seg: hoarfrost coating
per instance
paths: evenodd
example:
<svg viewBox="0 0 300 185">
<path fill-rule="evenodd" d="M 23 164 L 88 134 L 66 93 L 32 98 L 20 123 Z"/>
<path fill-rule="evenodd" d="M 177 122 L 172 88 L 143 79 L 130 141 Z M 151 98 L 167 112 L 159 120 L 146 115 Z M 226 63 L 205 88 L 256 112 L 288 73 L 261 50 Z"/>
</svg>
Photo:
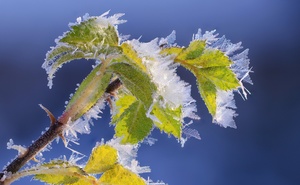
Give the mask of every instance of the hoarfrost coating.
<svg viewBox="0 0 300 185">
<path fill-rule="evenodd" d="M 158 90 L 157 92 L 159 96 L 163 97 L 163 101 L 157 100 L 163 107 L 169 106 L 171 108 L 177 108 L 182 106 L 182 113 L 183 111 L 182 122 L 185 117 L 187 117 L 194 119 L 199 119 L 199 117 L 194 113 L 197 112 L 195 101 L 191 96 L 191 86 L 187 83 L 181 80 L 176 71 L 178 64 L 173 63 L 173 57 L 171 56 L 164 57 L 160 55 L 161 48 L 159 47 L 159 43 L 158 38 L 146 43 L 143 43 L 137 40 L 128 41 L 138 53 L 152 78 L 153 81 L 156 85 Z M 175 31 L 170 34 L 173 35 L 170 40 L 174 41 Z"/>
<path fill-rule="evenodd" d="M 214 31 L 206 31 L 203 35 L 201 29 L 198 29 L 198 33 L 193 36 L 193 40 L 202 40 L 206 42 L 206 48 L 211 49 L 218 49 L 224 53 L 233 62 L 230 67 L 240 81 L 240 86 L 237 90 L 225 91 L 217 90 L 217 95 L 216 99 L 217 107 L 216 114 L 213 118 L 213 122 L 222 126 L 226 128 L 226 127 L 237 128 L 233 118 L 237 116 L 235 109 L 236 109 L 233 92 L 236 91 L 241 95 L 243 99 L 247 99 L 247 94 L 251 93 L 244 87 L 243 82 L 247 82 L 248 83 L 253 84 L 249 74 L 251 72 L 251 68 L 249 69 L 250 60 L 248 59 L 248 55 L 249 49 L 246 49 L 236 55 L 235 52 L 243 48 L 241 42 L 234 44 L 224 36 L 217 38 L 218 34 Z M 241 94 L 239 90 L 242 90 Z"/>
<path fill-rule="evenodd" d="M 50 89 L 52 88 L 54 75 L 59 68 L 64 64 L 71 61 L 72 60 L 74 60 L 74 57 L 78 59 L 83 58 L 97 59 L 98 56 L 96 56 L 97 51 L 101 48 L 101 46 L 97 46 L 100 48 L 94 48 L 96 52 L 92 53 L 86 53 L 80 50 L 79 48 L 63 42 L 60 42 L 61 39 L 67 35 L 70 31 L 66 31 L 68 32 L 63 33 L 63 35 L 58 37 L 55 41 L 56 45 L 55 47 L 51 47 L 51 50 L 47 52 L 45 60 L 41 67 L 45 70 L 48 75 L 48 85 Z M 98 32 L 102 32 L 103 28 L 107 28 L 108 26 L 112 26 L 114 27 L 118 37 L 119 37 L 119 35 L 117 27 L 118 24 L 121 24 L 126 22 L 126 20 L 120 20 L 119 18 L 123 16 L 125 14 L 115 14 L 111 16 L 107 17 L 109 13 L 109 11 L 108 11 L 106 12 L 100 16 L 90 16 L 87 14 L 81 18 L 82 17 L 77 18 L 75 23 L 69 23 L 70 28 L 71 27 L 80 24 L 84 21 L 86 21 L 90 19 L 95 19 L 95 25 L 93 26 L 99 27 Z M 61 61 L 59 61 L 61 57 L 68 57 L 71 59 L 60 64 Z"/>
</svg>

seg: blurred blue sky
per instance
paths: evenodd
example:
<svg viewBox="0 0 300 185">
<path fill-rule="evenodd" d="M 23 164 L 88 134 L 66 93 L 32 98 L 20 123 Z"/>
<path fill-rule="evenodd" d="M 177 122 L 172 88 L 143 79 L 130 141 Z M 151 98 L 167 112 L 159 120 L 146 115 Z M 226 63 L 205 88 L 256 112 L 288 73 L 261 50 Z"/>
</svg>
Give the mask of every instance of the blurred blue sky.
<svg viewBox="0 0 300 185">
<path fill-rule="evenodd" d="M 46 75 L 41 65 L 49 48 L 54 45 L 54 39 L 67 30 L 69 22 L 75 22 L 76 18 L 85 14 L 99 15 L 108 10 L 113 13 L 125 13 L 124 17 L 128 22 L 118 27 L 121 34 L 130 34 L 132 39 L 142 36 L 141 41 L 149 41 L 156 37 L 164 37 L 176 29 L 178 45 L 187 45 L 198 28 L 205 30 L 217 29 L 217 32 L 236 42 L 242 41 L 244 47 L 250 49 L 249 57 L 255 73 L 251 74 L 254 86 L 246 86 L 253 93 L 246 102 L 238 94 L 236 98 L 239 115 L 236 119 L 238 129 L 225 129 L 211 123 L 211 119 L 197 92 L 196 85 L 192 88 L 193 97 L 199 101 L 198 112 L 202 119 L 194 123 L 193 127 L 199 131 L 202 141 L 190 139 L 182 149 L 174 138 L 169 138 L 158 131 L 153 132 L 152 137 L 157 138 L 158 142 L 154 146 L 142 145 L 138 153 L 138 158 L 142 166 L 150 165 L 152 172 L 144 175 L 144 177 L 150 176 L 153 180 L 162 180 L 171 185 L 250 185 L 257 184 L 290 185 L 300 184 L 300 127 L 298 115 L 300 111 L 300 85 L 299 81 L 300 57 L 300 20 L 300 1 L 292 0 L 171 0 L 158 1 L 128 0 L 94 1 L 64 0 L 66 1 L 0 0 L 0 149 L 0 166 L 3 166 L 16 155 L 15 151 L 6 150 L 6 143 L 11 138 L 18 144 L 26 146 L 36 139 L 49 123 L 47 116 L 37 105 L 41 103 L 58 116 L 62 113 L 65 102 L 76 86 L 91 70 L 92 61 L 77 61 L 66 65 L 58 72 L 54 81 L 53 89 L 48 89 Z M 82 135 L 79 146 L 72 146 L 76 149 L 87 155 L 96 142 L 102 138 L 109 139 L 113 134 L 113 127 L 109 127 L 109 118 L 107 110 L 100 121 L 96 121 L 91 135 Z M 64 154 L 69 156 L 70 152 L 60 144 L 54 144 L 51 152 L 44 153 L 46 158 L 54 158 Z M 195 79 L 184 70 L 178 69 L 183 79 L 195 85 Z M 14 183 L 15 185 L 32 184 L 43 184 L 26 178 Z"/>
</svg>

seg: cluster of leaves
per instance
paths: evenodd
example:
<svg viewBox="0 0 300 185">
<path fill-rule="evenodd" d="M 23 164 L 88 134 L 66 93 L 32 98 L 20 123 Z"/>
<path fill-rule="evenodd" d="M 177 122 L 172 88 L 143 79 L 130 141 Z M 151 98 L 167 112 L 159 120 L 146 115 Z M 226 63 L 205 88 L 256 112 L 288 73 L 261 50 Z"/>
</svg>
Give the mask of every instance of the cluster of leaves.
<svg viewBox="0 0 300 185">
<path fill-rule="evenodd" d="M 198 132 L 191 129 L 187 129 L 186 118 L 197 119 L 195 101 L 190 94 L 190 85 L 180 79 L 176 72 L 176 68 L 180 65 L 193 73 L 197 81 L 199 92 L 215 122 L 224 127 L 235 127 L 233 119 L 235 115 L 232 93 L 239 90 L 246 92 L 242 82 L 249 74 L 247 52 L 231 57 L 230 54 L 241 48 L 239 44 L 232 44 L 224 38 L 219 39 L 211 32 L 207 32 L 203 35 L 199 32 L 195 36 L 187 48 L 181 47 L 173 43 L 175 39 L 175 32 L 163 39 L 155 39 L 147 43 L 143 43 L 138 40 L 122 40 L 117 29 L 117 25 L 126 21 L 118 19 L 123 15 L 119 14 L 107 17 L 108 11 L 101 16 L 95 17 L 84 16 L 83 18 L 78 18 L 76 23 L 70 24 L 70 30 L 56 40 L 56 45 L 47 54 L 43 67 L 48 75 L 49 85 L 51 89 L 54 75 L 63 64 L 76 59 L 94 59 L 96 63 L 89 75 L 85 78 L 69 101 L 63 114 L 58 118 L 58 122 L 67 125 L 63 133 L 67 140 L 77 140 L 77 132 L 85 133 L 91 118 L 97 118 L 106 100 L 111 104 L 112 116 L 111 124 L 115 126 L 115 137 L 120 139 L 120 144 L 137 144 L 144 140 L 155 127 L 183 142 L 189 137 L 200 139 Z M 110 145 L 101 145 L 94 149 L 86 165 L 82 167 L 60 160 L 41 165 L 38 173 L 34 173 L 36 179 L 52 184 L 143 184 L 147 182 L 118 162 L 118 152 Z M 119 82 L 119 87 L 107 92 L 107 87 L 117 78 Z M 102 174 L 98 180 L 93 174 Z M 68 137 L 71 133 L 72 137 Z"/>
<path fill-rule="evenodd" d="M 85 165 L 80 165 L 76 164 L 76 161 L 59 159 L 30 168 L 14 174 L 13 178 L 20 177 L 27 175 L 34 175 L 34 179 L 39 180 L 46 183 L 56 185 L 64 184 L 69 185 L 83 185 L 81 184 L 90 185 L 110 184 L 119 185 L 129 185 L 133 184 L 138 185 L 146 185 L 147 181 L 141 177 L 136 173 L 132 171 L 122 164 L 119 161 L 120 154 L 119 154 L 118 150 L 111 145 L 107 144 L 101 144 L 94 147 L 88 161 Z M 97 178 L 94 176 L 99 176 L 101 177 Z"/>
<path fill-rule="evenodd" d="M 127 41 L 120 41 L 120 37 L 115 26 L 126 21 L 117 19 L 123 14 L 117 14 L 110 17 L 106 17 L 107 13 L 97 17 L 85 17 L 70 26 L 71 30 L 67 32 L 56 40 L 57 45 L 48 52 L 43 68 L 48 72 L 49 85 L 51 88 L 53 75 L 64 63 L 77 59 L 94 59 L 98 62 L 91 72 L 81 84 L 69 102 L 64 113 L 58 120 L 63 123 L 74 122 L 87 113 L 102 97 L 107 96 L 105 93 L 106 88 L 113 79 L 118 78 L 122 84 L 121 90 L 118 90 L 118 97 L 114 97 L 113 112 L 112 120 L 111 124 L 115 125 L 116 137 L 123 137 L 122 142 L 135 144 L 141 141 L 149 135 L 154 126 L 165 132 L 174 136 L 180 140 L 182 137 L 185 117 L 197 118 L 197 116 L 190 116 L 195 110 L 194 100 L 190 97 L 178 103 L 167 100 L 169 96 L 174 96 L 179 94 L 164 95 L 162 91 L 166 91 L 166 85 L 172 86 L 177 84 L 162 84 L 153 78 L 164 78 L 164 74 L 159 77 L 153 71 L 157 70 L 151 63 L 158 65 L 166 65 L 165 69 L 162 73 L 174 72 L 168 78 L 179 78 L 174 71 L 174 65 L 179 64 L 193 73 L 196 77 L 200 94 L 213 118 L 217 117 L 218 101 L 217 97 L 219 91 L 229 92 L 237 90 L 243 87 L 241 82 L 231 68 L 233 61 L 227 56 L 225 52 L 217 48 L 210 47 L 209 43 L 209 39 L 202 38 L 194 39 L 187 48 L 180 47 L 170 42 L 175 36 L 173 32 L 168 39 L 154 40 L 149 43 L 141 43 L 137 40 Z M 185 85 L 179 86 L 186 90 L 180 93 L 189 94 L 189 86 Z M 187 113 L 186 109 L 189 104 L 191 110 Z M 181 80 L 175 81 L 179 84 Z M 224 124 L 224 127 L 229 126 Z"/>
</svg>

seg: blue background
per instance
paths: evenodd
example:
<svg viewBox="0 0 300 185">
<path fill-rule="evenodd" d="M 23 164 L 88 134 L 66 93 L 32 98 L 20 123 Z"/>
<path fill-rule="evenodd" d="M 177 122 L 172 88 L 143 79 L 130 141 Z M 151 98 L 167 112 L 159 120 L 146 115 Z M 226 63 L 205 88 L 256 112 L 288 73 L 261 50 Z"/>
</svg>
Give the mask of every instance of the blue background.
<svg viewBox="0 0 300 185">
<path fill-rule="evenodd" d="M 194 122 L 193 127 L 199 131 L 202 140 L 190 139 L 183 149 L 174 138 L 169 138 L 158 131 L 153 132 L 152 137 L 157 138 L 158 142 L 154 146 L 142 145 L 138 153 L 138 159 L 142 166 L 150 165 L 152 172 L 144 175 L 144 177 L 150 176 L 153 180 L 162 180 L 171 185 L 250 185 L 257 184 L 290 185 L 300 184 L 300 126 L 298 117 L 300 113 L 300 85 L 299 81 L 300 53 L 299 43 L 300 39 L 300 8 L 298 0 L 165 0 L 161 1 L 155 0 L 148 1 L 138 0 L 84 1 L 74 0 L 34 1 L 0 0 L 0 147 L 0 166 L 4 166 L 16 155 L 16 151 L 6 150 L 6 143 L 11 138 L 18 144 L 27 145 L 37 138 L 49 123 L 47 116 L 37 105 L 41 103 L 58 116 L 62 113 L 65 101 L 91 69 L 92 61 L 75 61 L 66 65 L 57 73 L 52 91 L 48 89 L 45 71 L 41 67 L 46 53 L 54 44 L 54 39 L 67 30 L 69 22 L 75 22 L 76 18 L 85 14 L 99 15 L 110 9 L 112 14 L 121 12 L 126 14 L 123 18 L 129 21 L 119 27 L 120 33 L 130 34 L 132 39 L 142 36 L 141 41 L 149 41 L 156 37 L 165 37 L 175 29 L 177 33 L 177 44 L 187 45 L 198 28 L 205 30 L 217 29 L 217 32 L 236 42 L 242 41 L 245 48 L 250 48 L 249 57 L 255 73 L 251 74 L 255 86 L 247 85 L 252 94 L 247 101 L 243 101 L 239 95 L 235 96 L 239 115 L 236 119 L 238 129 L 225 129 L 211 123 L 211 119 L 197 91 L 196 85 L 192 90 L 193 96 L 198 102 L 198 112 L 202 119 Z M 103 119 L 96 121 L 91 134 L 81 136 L 81 145 L 72 147 L 87 155 L 96 142 L 103 138 L 108 139 L 113 136 L 113 127 L 109 127 L 108 110 L 104 112 Z M 70 152 L 60 144 L 54 143 L 52 151 L 43 153 L 47 159 L 57 157 L 63 154 L 69 156 Z M 183 69 L 178 70 L 183 79 L 195 85 L 195 79 Z M 17 185 L 26 184 L 43 184 L 28 177 L 13 183 Z"/>
</svg>

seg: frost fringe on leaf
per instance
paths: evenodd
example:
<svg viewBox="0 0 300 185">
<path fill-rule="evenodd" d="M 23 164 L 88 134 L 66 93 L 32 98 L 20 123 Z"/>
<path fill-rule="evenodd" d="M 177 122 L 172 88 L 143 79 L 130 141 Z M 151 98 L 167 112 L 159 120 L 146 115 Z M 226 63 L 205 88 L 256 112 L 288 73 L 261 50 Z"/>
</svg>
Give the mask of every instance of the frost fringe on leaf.
<svg viewBox="0 0 300 185">
<path fill-rule="evenodd" d="M 66 143 L 64 144 L 68 145 L 69 142 L 72 142 L 78 144 L 77 142 L 79 139 L 77 135 L 78 133 L 81 134 L 89 134 L 91 131 L 90 125 L 93 125 L 93 119 L 97 120 L 98 119 L 102 117 L 98 114 L 101 114 L 103 109 L 105 108 L 105 100 L 106 99 L 102 98 L 87 112 L 80 118 L 73 122 L 69 122 L 64 130 L 64 136 L 66 140 Z"/>
<path fill-rule="evenodd" d="M 237 51 L 243 48 L 241 42 L 234 44 L 223 36 L 219 38 L 217 32 L 215 35 L 215 30 L 211 31 L 207 31 L 203 34 L 201 33 L 201 29 L 198 29 L 198 33 L 193 36 L 193 40 L 201 40 L 206 42 L 206 49 L 217 49 L 223 52 L 233 62 L 230 67 L 240 81 L 240 87 L 235 90 L 225 91 L 217 90 L 217 98 L 216 96 L 217 107 L 216 114 L 213 119 L 213 122 L 218 124 L 226 128 L 226 127 L 237 128 L 235 122 L 233 118 L 237 116 L 235 109 L 236 109 L 233 92 L 236 91 L 241 95 L 243 99 L 247 99 L 247 93 L 251 93 L 244 87 L 243 82 L 253 84 L 248 72 L 253 72 L 249 68 L 250 61 L 248 58 L 248 54 L 249 48 L 237 54 L 233 54 Z M 241 89 L 242 93 L 239 93 Z"/>
<path fill-rule="evenodd" d="M 54 75 L 59 68 L 61 68 L 64 63 L 69 62 L 75 59 L 79 59 L 83 58 L 90 59 L 95 59 L 102 58 L 98 56 L 103 56 L 103 53 L 97 53 L 102 49 L 108 49 L 109 45 L 105 44 L 105 37 L 106 33 L 102 30 L 111 26 L 115 28 L 116 33 L 117 37 L 119 35 L 117 31 L 117 25 L 121 24 L 127 21 L 118 19 L 125 14 L 115 14 L 111 16 L 107 17 L 110 11 L 108 11 L 99 16 L 90 16 L 87 14 L 82 17 L 77 17 L 77 22 L 73 23 L 69 23 L 69 26 L 72 30 L 72 27 L 80 26 L 81 23 L 84 23 L 89 21 L 93 21 L 93 24 L 89 25 L 91 33 L 89 34 L 100 35 L 105 35 L 102 41 L 98 45 L 94 45 L 93 41 L 97 39 L 95 37 L 88 46 L 86 43 L 83 47 L 91 47 L 91 51 L 87 52 L 83 51 L 79 48 L 66 42 L 62 41 L 65 37 L 73 33 L 69 31 L 64 33 L 55 40 L 56 46 L 51 48 L 51 50 L 47 52 L 45 61 L 42 66 L 43 69 L 45 69 L 48 76 L 48 85 L 50 89 L 52 88 Z M 59 60 L 63 58 L 62 62 Z"/>
<path fill-rule="evenodd" d="M 173 62 L 172 57 L 169 56 L 165 57 L 160 55 L 160 48 L 159 43 L 170 42 L 174 42 L 176 37 L 175 36 L 175 32 L 173 32 L 165 39 L 161 39 L 161 41 L 155 39 L 147 43 L 143 43 L 137 40 L 130 41 L 130 43 L 137 52 L 142 60 L 143 63 L 146 67 L 158 89 L 157 90 L 158 96 L 154 96 L 154 98 L 157 97 L 159 98 L 153 101 L 158 101 L 162 107 L 168 106 L 173 109 L 177 108 L 182 106 L 182 110 L 183 114 L 181 120 L 187 117 L 194 119 L 199 119 L 199 117 L 194 113 L 197 112 L 195 101 L 191 96 L 191 86 L 187 83 L 183 81 L 179 77 L 176 72 L 178 65 Z M 159 99 L 161 95 L 162 100 Z"/>
</svg>

